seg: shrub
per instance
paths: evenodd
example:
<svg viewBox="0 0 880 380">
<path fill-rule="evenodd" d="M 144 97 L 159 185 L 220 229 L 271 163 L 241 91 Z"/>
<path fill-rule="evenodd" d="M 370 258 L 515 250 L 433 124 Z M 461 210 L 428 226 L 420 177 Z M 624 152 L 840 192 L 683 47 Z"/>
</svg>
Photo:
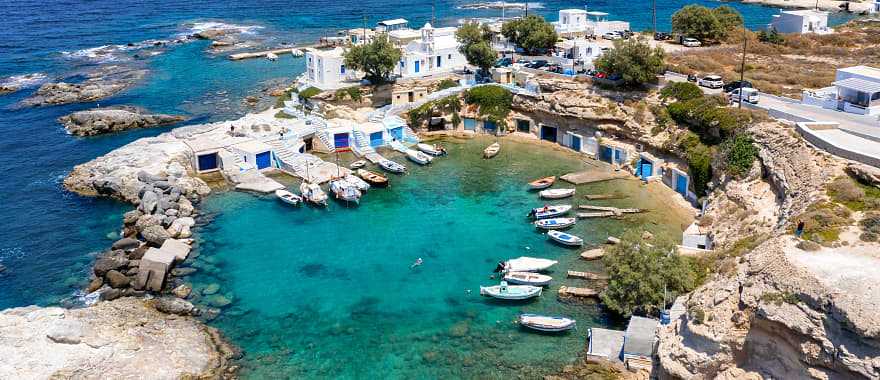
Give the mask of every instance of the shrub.
<svg viewBox="0 0 880 380">
<path fill-rule="evenodd" d="M 761 299 L 762 301 L 775 304 L 776 306 L 780 306 L 784 303 L 795 305 L 799 303 L 800 301 L 799 297 L 795 294 L 790 292 L 768 292 L 761 295 Z"/>
<path fill-rule="evenodd" d="M 452 95 L 426 103 L 407 112 L 407 114 L 411 126 L 416 127 L 421 125 L 429 119 L 437 111 L 453 113 L 453 124 L 457 126 L 456 118 L 458 118 L 458 112 L 460 111 L 461 105 L 458 95 Z"/>
<path fill-rule="evenodd" d="M 725 141 L 721 146 L 721 150 L 724 164 L 727 172 L 733 176 L 740 177 L 748 173 L 751 169 L 754 162 L 757 157 L 758 151 L 753 142 L 751 136 L 745 133 L 739 133 L 732 138 Z"/>
<path fill-rule="evenodd" d="M 294 118 L 293 116 L 286 114 L 283 110 L 279 110 L 275 115 L 274 114 L 275 118 L 286 119 L 290 119 Z"/>
<path fill-rule="evenodd" d="M 457 81 L 449 78 L 446 78 L 439 82 L 437 86 L 438 91 L 450 88 L 458 87 L 461 84 Z"/>
<path fill-rule="evenodd" d="M 664 71 L 664 51 L 660 48 L 652 48 L 648 42 L 642 38 L 633 38 L 626 40 L 614 40 L 614 47 L 597 59 L 595 65 L 598 70 L 613 74 L 617 74 L 621 76 L 624 83 L 629 86 L 636 86 L 656 81 L 656 76 Z"/>
<path fill-rule="evenodd" d="M 307 100 L 323 92 L 319 89 L 315 87 L 309 87 L 304 90 L 300 92 L 299 93 L 299 97 L 304 100 Z"/>
<path fill-rule="evenodd" d="M 283 94 L 277 98 L 275 106 L 275 108 L 283 108 L 284 106 L 284 102 L 287 101 L 291 100 L 292 96 L 292 93 L 296 91 L 295 87 L 290 89 L 286 90 L 285 90 Z"/>
<path fill-rule="evenodd" d="M 785 38 L 781 35 L 774 29 L 772 29 L 768 32 L 762 30 L 758 32 L 757 37 L 759 41 L 766 43 L 777 45 L 785 43 Z"/>
<path fill-rule="evenodd" d="M 669 84 L 662 89 L 660 93 L 662 99 L 667 99 L 671 98 L 680 101 L 685 101 L 703 97 L 704 95 L 701 89 L 695 84 L 688 82 L 676 82 Z"/>
<path fill-rule="evenodd" d="M 837 178 L 827 185 L 826 189 L 827 193 L 834 201 L 842 204 L 854 211 L 858 211 L 875 210 L 880 209 L 880 189 L 872 186 L 866 186 L 847 176 L 843 176 Z"/>
<path fill-rule="evenodd" d="M 692 315 L 693 320 L 695 324 L 699 325 L 704 323 L 706 319 L 706 315 L 704 310 L 701 308 L 697 308 L 693 310 Z"/>
<path fill-rule="evenodd" d="M 504 88 L 497 86 L 483 86 L 470 89 L 464 94 L 465 103 L 478 106 L 480 115 L 486 117 L 487 120 L 500 124 L 504 123 L 505 120 L 510 111 L 513 96 L 511 92 Z"/>
<path fill-rule="evenodd" d="M 360 91 L 360 86 L 352 86 L 346 88 L 338 89 L 335 93 L 335 98 L 339 100 L 344 100 L 346 97 L 356 102 L 358 102 L 362 99 L 362 95 Z"/>
<path fill-rule="evenodd" d="M 839 239 L 840 228 L 850 224 L 851 213 L 848 208 L 831 202 L 823 202 L 811 205 L 807 210 L 792 222 L 791 231 L 795 231 L 798 221 L 803 221 L 805 226 L 802 238 L 808 240 L 827 246 Z"/>
</svg>

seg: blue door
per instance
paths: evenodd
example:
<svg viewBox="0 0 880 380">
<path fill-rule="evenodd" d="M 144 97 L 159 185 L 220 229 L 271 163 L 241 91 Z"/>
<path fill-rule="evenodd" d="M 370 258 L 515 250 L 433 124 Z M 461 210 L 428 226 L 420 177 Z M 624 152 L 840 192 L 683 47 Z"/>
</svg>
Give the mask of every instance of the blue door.
<svg viewBox="0 0 880 380">
<path fill-rule="evenodd" d="M 573 150 L 577 151 L 581 151 L 581 139 L 579 136 L 571 135 L 571 141 L 570 146 Z"/>
<path fill-rule="evenodd" d="M 441 58 L 442 58 L 441 56 L 437 56 L 436 59 L 436 65 L 439 69 L 442 65 L 441 64 Z"/>
<path fill-rule="evenodd" d="M 334 144 L 335 148 L 345 148 L 349 147 L 349 134 L 347 133 L 339 133 L 334 135 Z"/>
<path fill-rule="evenodd" d="M 621 162 L 621 155 L 622 151 L 619 149 L 615 149 L 613 150 L 614 154 L 614 162 L 618 163 Z"/>
<path fill-rule="evenodd" d="M 493 132 L 497 129 L 497 127 L 495 123 L 490 121 L 485 121 L 484 120 L 483 125 L 484 130 L 488 131 Z"/>
<path fill-rule="evenodd" d="M 542 126 L 541 129 L 541 139 L 544 140 L 554 142 L 558 141 L 557 140 L 557 128 L 553 127 L 546 126 Z"/>
<path fill-rule="evenodd" d="M 403 140 L 403 127 L 398 127 L 390 130 L 390 133 L 393 138 L 397 140 Z"/>
<path fill-rule="evenodd" d="M 609 164 L 612 160 L 612 157 L 613 153 L 612 148 L 605 146 L 601 146 L 600 149 L 600 160 L 602 161 L 609 162 Z"/>
<path fill-rule="evenodd" d="M 256 155 L 256 165 L 257 169 L 263 169 L 271 166 L 271 152 L 267 151 L 268 152 L 263 152 Z"/>
<path fill-rule="evenodd" d="M 383 132 L 379 131 L 381 132 L 375 132 L 370 134 L 369 139 L 370 137 L 370 146 L 373 147 L 377 147 L 382 145 L 384 141 L 383 136 Z"/>
<path fill-rule="evenodd" d="M 642 160 L 644 161 L 641 161 L 641 178 L 646 181 L 649 177 L 653 175 L 653 171 L 652 164 L 651 162 Z"/>
<path fill-rule="evenodd" d="M 688 178 L 682 175 L 677 175 L 676 180 L 675 191 L 685 196 L 687 196 L 687 192 Z"/>
<path fill-rule="evenodd" d="M 420 61 L 416 60 L 414 63 L 414 71 L 415 73 L 419 73 L 420 69 Z"/>
<path fill-rule="evenodd" d="M 466 118 L 464 120 L 464 129 L 467 130 L 474 131 L 476 127 L 476 119 Z"/>
<path fill-rule="evenodd" d="M 218 162 L 216 153 L 209 153 L 211 154 L 199 155 L 198 158 L 198 168 L 200 171 L 213 170 L 218 168 Z"/>
</svg>

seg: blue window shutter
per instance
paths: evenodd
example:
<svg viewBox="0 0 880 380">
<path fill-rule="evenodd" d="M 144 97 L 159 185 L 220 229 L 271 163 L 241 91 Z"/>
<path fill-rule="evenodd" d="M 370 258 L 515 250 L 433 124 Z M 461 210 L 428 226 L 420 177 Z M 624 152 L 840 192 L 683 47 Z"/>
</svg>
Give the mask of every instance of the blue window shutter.
<svg viewBox="0 0 880 380">
<path fill-rule="evenodd" d="M 340 68 L 340 72 L 341 74 L 345 74 L 345 65 L 341 65 Z"/>
</svg>

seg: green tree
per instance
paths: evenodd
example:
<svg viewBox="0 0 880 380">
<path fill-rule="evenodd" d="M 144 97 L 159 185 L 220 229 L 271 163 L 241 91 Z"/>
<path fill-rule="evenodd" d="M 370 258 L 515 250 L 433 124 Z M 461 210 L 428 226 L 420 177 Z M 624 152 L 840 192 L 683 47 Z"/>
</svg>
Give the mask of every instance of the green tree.
<svg viewBox="0 0 880 380">
<path fill-rule="evenodd" d="M 777 32 L 775 28 L 772 28 L 769 32 L 762 30 L 757 33 L 757 37 L 759 41 L 772 44 L 780 44 L 784 43 L 784 37 Z"/>
<path fill-rule="evenodd" d="M 635 231 L 629 231 L 622 236 L 621 243 L 608 247 L 602 260 L 610 277 L 607 288 L 601 295 L 602 301 L 607 308 L 624 317 L 636 314 L 655 315 L 666 306 L 666 302 L 673 300 L 678 296 L 693 290 L 698 284 L 698 276 L 695 263 L 679 255 L 675 245 L 667 239 L 653 240 L 649 243 L 642 240 L 640 234 Z M 667 292 L 664 300 L 664 288 Z"/>
<path fill-rule="evenodd" d="M 542 50 L 554 47 L 558 37 L 552 24 L 549 23 L 540 16 L 534 15 L 530 15 L 526 17 L 509 21 L 503 24 L 502 29 L 502 35 L 515 44 L 523 49 L 530 54 L 534 54 Z"/>
<path fill-rule="evenodd" d="M 459 44 L 459 50 L 465 57 L 469 63 L 480 68 L 481 70 L 485 71 L 492 67 L 497 59 L 497 55 L 489 43 L 491 31 L 484 25 L 474 22 L 470 22 L 463 25 L 457 30 L 455 35 Z"/>
<path fill-rule="evenodd" d="M 704 96 L 702 90 L 695 84 L 688 82 L 675 82 L 670 84 L 669 84 L 662 89 L 660 93 L 662 99 L 667 99 L 671 98 L 680 101 L 686 101 Z"/>
<path fill-rule="evenodd" d="M 469 63 L 478 67 L 485 72 L 494 65 L 497 59 L 497 52 L 490 46 L 488 42 L 482 41 L 477 43 L 470 45 L 464 54 Z"/>
<path fill-rule="evenodd" d="M 401 51 L 390 42 L 386 36 L 380 36 L 368 44 L 351 47 L 344 55 L 344 62 L 347 67 L 365 72 L 366 78 L 375 83 L 380 83 L 388 78 L 398 63 L 401 57 Z"/>
<path fill-rule="evenodd" d="M 626 85 L 633 86 L 656 81 L 656 76 L 664 71 L 664 52 L 660 47 L 652 48 L 643 38 L 632 38 L 627 40 L 616 40 L 613 47 L 596 60 L 595 65 L 598 70 L 613 74 L 619 74 Z"/>
<path fill-rule="evenodd" d="M 722 5 L 712 10 L 713 15 L 715 16 L 725 34 L 729 33 L 734 30 L 742 28 L 744 22 L 741 14 L 737 10 L 730 6 L 726 5 Z"/>
<path fill-rule="evenodd" d="M 696 38 L 702 41 L 717 41 L 725 35 L 723 27 L 713 11 L 706 7 L 697 5 L 688 5 L 674 13 L 672 17 L 672 28 L 673 32 L 682 34 L 688 37 Z"/>
</svg>

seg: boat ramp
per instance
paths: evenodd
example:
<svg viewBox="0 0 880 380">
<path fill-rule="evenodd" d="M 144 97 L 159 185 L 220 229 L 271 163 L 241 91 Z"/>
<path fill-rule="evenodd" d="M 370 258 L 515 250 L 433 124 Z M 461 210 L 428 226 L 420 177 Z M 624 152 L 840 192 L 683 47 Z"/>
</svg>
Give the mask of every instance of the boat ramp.
<svg viewBox="0 0 880 380">
<path fill-rule="evenodd" d="M 589 288 L 573 287 L 562 285 L 558 291 L 558 295 L 564 297 L 584 297 L 588 298 L 592 297 L 596 297 L 599 295 L 599 291 Z"/>
<path fill-rule="evenodd" d="M 559 178 L 575 185 L 579 185 L 600 182 L 617 179 L 631 178 L 632 176 L 623 171 L 611 171 L 588 170 L 580 172 L 565 174 Z"/>
</svg>

